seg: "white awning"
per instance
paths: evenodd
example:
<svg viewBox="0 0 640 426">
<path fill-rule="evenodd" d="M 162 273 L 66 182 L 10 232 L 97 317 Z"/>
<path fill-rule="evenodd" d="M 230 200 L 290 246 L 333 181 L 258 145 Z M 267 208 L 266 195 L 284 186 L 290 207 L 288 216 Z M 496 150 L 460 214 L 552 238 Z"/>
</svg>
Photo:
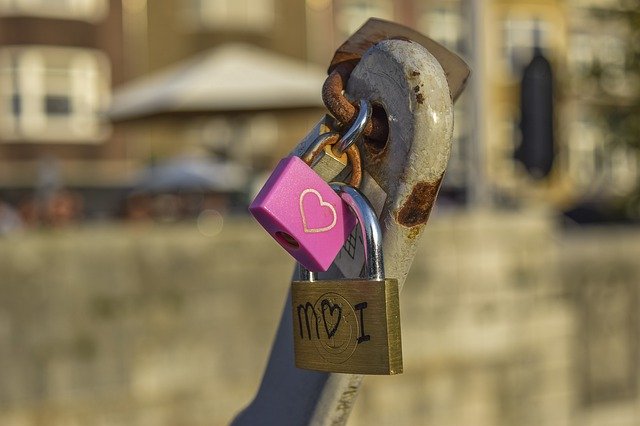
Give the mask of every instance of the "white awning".
<svg viewBox="0 0 640 426">
<path fill-rule="evenodd" d="M 176 112 L 203 112 L 255 110 L 266 110 L 301 107 L 322 107 L 321 90 L 326 74 L 320 67 L 290 58 L 253 46 L 242 44 L 229 44 L 210 50 L 163 70 L 127 83 L 116 90 L 109 113 L 110 118 L 115 121 L 146 117 L 158 114 Z"/>
</svg>

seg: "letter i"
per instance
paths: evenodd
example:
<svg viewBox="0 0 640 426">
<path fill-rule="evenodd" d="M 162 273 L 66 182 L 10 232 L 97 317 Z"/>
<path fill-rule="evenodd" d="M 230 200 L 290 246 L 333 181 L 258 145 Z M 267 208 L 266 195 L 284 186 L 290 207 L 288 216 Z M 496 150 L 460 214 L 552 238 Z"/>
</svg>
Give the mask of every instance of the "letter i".
<svg viewBox="0 0 640 426">
<path fill-rule="evenodd" d="M 353 306 L 356 310 L 360 311 L 360 335 L 357 339 L 358 344 L 368 341 L 370 341 L 371 337 L 370 336 L 365 334 L 364 318 L 364 312 L 363 314 L 364 309 L 366 309 L 368 305 L 367 302 L 363 302 Z"/>
</svg>

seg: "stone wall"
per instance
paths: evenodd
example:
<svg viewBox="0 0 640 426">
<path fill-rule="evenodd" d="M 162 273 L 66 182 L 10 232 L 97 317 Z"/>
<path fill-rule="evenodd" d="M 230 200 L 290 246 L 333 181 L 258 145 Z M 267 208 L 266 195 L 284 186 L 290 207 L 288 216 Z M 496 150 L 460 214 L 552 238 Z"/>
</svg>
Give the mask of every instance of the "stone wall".
<svg viewBox="0 0 640 426">
<path fill-rule="evenodd" d="M 206 237 L 193 225 L 120 227 L 110 226 L 17 235 L 0 240 L 0 425 L 224 425 L 252 398 L 260 380 L 288 288 L 293 261 L 249 219 L 227 221 L 220 235 Z M 353 425 L 587 425 L 638 425 L 638 289 L 640 273 L 640 229 L 592 230 L 579 233 L 560 232 L 544 214 L 450 213 L 432 218 L 401 297 L 405 375 L 367 378 L 348 424 Z"/>
<path fill-rule="evenodd" d="M 568 371 L 571 339 L 574 322 L 566 307 L 557 273 L 559 252 L 554 241 L 557 231 L 544 216 L 515 216 L 493 213 L 470 215 L 453 215 L 436 218 L 424 239 L 402 295 L 403 344 L 405 359 L 405 374 L 394 378 L 374 377 L 369 379 L 352 418 L 352 425 L 379 424 L 406 424 L 498 426 L 503 425 L 569 425 L 572 406 L 571 385 Z M 371 410 L 386 402 L 386 410 Z"/>
<path fill-rule="evenodd" d="M 253 224 L 248 221 L 228 224 L 216 238 L 203 237 L 195 227 L 123 228 L 82 229 L 71 232 L 33 234 L 0 241 L 0 342 L 0 425 L 202 425 L 223 424 L 252 397 L 261 375 L 288 286 L 291 270 L 290 260 Z"/>
</svg>

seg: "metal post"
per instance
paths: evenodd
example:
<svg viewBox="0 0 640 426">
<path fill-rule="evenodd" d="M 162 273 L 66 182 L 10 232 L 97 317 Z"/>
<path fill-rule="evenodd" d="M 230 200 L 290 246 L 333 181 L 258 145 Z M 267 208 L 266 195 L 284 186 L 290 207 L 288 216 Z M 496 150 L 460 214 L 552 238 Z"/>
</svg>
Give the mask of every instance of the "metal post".
<svg viewBox="0 0 640 426">
<path fill-rule="evenodd" d="M 453 110 L 452 97 L 443 68 L 433 55 L 420 44 L 401 40 L 385 40 L 375 45 L 366 52 L 350 76 L 346 92 L 350 99 L 367 99 L 374 104 L 383 106 L 389 118 L 389 137 L 386 145 L 376 152 L 359 142 L 363 158 L 364 175 L 361 189 L 369 199 L 379 199 L 381 195 L 385 201 L 379 220 L 382 229 L 385 269 L 388 276 L 396 278 L 402 288 L 417 248 L 417 243 L 427 221 L 440 186 L 449 157 L 453 128 Z M 255 399 L 232 423 L 237 426 L 261 424 L 268 425 L 342 425 L 346 423 L 361 384 L 362 376 L 347 374 L 329 374 L 297 369 L 294 365 L 290 296 L 284 308 L 274 345 L 261 386 Z M 317 125 L 291 154 L 302 155 L 318 135 Z M 342 274 L 336 269 L 330 269 L 327 278 L 343 278 Z M 367 185 L 367 181 L 375 181 L 378 185 Z"/>
</svg>

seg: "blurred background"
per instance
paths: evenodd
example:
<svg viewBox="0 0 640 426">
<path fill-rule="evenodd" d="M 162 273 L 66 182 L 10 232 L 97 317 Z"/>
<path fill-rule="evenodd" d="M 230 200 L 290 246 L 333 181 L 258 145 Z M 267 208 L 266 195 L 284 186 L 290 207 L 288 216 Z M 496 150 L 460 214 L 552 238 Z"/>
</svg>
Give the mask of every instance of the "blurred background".
<svg viewBox="0 0 640 426">
<path fill-rule="evenodd" d="M 393 20 L 423 32 L 466 59 L 473 71 L 470 83 L 456 105 L 454 146 L 445 181 L 401 298 L 405 375 L 391 378 L 367 377 L 349 425 L 640 425 L 639 365 L 640 205 L 640 6 L 636 0 L 458 0 L 0 0 L 0 425 L 225 425 L 252 397 L 257 389 L 288 289 L 293 262 L 247 214 L 246 207 L 274 165 L 289 152 L 325 112 L 319 93 L 334 50 L 370 16 Z"/>
</svg>

